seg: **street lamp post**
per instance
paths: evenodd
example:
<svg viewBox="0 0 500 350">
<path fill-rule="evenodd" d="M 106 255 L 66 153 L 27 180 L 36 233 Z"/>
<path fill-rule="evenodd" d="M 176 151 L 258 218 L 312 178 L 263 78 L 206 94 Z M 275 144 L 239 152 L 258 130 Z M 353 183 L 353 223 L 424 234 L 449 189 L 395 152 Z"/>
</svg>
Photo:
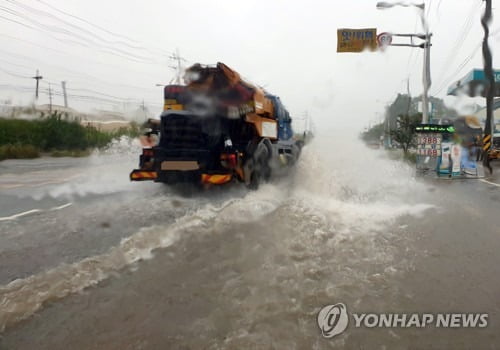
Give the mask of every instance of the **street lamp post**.
<svg viewBox="0 0 500 350">
<path fill-rule="evenodd" d="M 379 9 L 386 9 L 398 6 L 407 7 L 417 7 L 421 10 L 420 16 L 424 33 L 424 35 L 411 34 L 398 36 L 408 36 L 412 37 L 415 36 L 425 40 L 424 45 L 419 45 L 391 44 L 391 46 L 401 46 L 420 47 L 424 49 L 423 70 L 423 84 L 422 107 L 422 123 L 429 123 L 429 113 L 428 109 L 429 103 L 428 92 L 431 84 L 430 65 L 430 57 L 431 35 L 429 32 L 428 24 L 425 18 L 425 3 L 418 4 L 402 2 L 397 2 L 391 3 L 382 1 L 377 3 L 376 8 Z"/>
</svg>

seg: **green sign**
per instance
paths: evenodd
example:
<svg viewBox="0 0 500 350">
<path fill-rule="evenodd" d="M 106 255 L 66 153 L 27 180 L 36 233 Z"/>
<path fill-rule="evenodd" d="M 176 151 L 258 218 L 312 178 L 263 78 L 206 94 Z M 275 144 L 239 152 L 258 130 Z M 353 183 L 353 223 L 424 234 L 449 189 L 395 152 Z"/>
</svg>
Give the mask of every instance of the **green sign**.
<svg viewBox="0 0 500 350">
<path fill-rule="evenodd" d="M 456 131 L 455 130 L 454 126 L 450 125 L 429 124 L 421 124 L 415 127 L 415 132 L 418 133 L 453 133 Z"/>
</svg>

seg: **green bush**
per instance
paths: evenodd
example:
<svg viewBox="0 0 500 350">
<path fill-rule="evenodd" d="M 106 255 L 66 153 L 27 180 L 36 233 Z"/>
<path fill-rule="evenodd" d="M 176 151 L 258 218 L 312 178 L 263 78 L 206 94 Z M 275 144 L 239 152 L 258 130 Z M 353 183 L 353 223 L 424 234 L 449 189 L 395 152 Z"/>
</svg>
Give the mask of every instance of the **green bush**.
<svg viewBox="0 0 500 350">
<path fill-rule="evenodd" d="M 76 121 L 71 121 L 62 117 L 62 115 L 56 112 L 47 117 L 42 114 L 40 119 L 34 120 L 25 120 L 0 118 L 0 146 L 8 146 L 9 152 L 5 153 L 14 154 L 10 149 L 18 149 L 19 145 L 30 145 L 30 147 L 43 152 L 56 152 L 52 154 L 62 154 L 55 151 L 82 151 L 92 148 L 97 148 L 104 147 L 115 138 L 125 135 L 132 137 L 138 136 L 140 132 L 138 124 L 132 123 L 130 128 L 122 128 L 116 131 L 109 133 L 103 132 L 91 126 L 83 126 Z"/>
<path fill-rule="evenodd" d="M 85 157 L 90 155 L 92 151 L 86 150 L 56 150 L 51 152 L 50 156 L 53 157 Z"/>
<path fill-rule="evenodd" d="M 416 164 L 417 157 L 415 153 L 406 153 L 404 156 L 404 158 L 407 162 L 412 164 Z"/>
<path fill-rule="evenodd" d="M 9 144 L 7 145 L 0 145 L 0 160 L 9 159 L 31 159 L 36 158 L 40 156 L 38 149 L 32 145 L 18 145 L 20 144 L 14 145 Z"/>
</svg>

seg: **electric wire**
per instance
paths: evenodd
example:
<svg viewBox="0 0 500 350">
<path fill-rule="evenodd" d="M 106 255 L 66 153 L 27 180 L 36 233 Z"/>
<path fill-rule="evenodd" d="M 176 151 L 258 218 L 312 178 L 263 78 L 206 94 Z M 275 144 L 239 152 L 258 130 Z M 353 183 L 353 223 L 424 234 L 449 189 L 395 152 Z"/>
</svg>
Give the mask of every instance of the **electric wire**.
<svg viewBox="0 0 500 350">
<path fill-rule="evenodd" d="M 440 71 L 441 73 L 441 77 L 446 77 L 448 73 L 453 66 L 453 62 L 458 55 L 458 53 L 469 35 L 470 34 L 473 22 L 473 18 L 481 7 L 481 3 L 474 2 L 470 8 L 469 15 L 466 20 L 462 27 L 460 32 L 454 44 L 447 55 L 443 65 Z M 435 86 L 440 88 L 434 93 L 437 94 L 443 89 L 442 84 L 446 85 L 448 80 L 441 78 Z"/>
</svg>

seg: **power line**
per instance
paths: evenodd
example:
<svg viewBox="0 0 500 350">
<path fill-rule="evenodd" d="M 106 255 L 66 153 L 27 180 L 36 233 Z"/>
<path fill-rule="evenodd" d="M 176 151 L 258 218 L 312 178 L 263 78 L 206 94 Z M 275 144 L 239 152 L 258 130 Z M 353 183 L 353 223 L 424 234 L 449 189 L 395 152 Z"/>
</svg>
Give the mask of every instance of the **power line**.
<svg viewBox="0 0 500 350">
<path fill-rule="evenodd" d="M 117 44 L 131 48 L 135 50 L 139 50 L 143 51 L 148 49 L 146 48 L 135 45 L 130 44 L 121 40 L 108 40 L 97 34 L 85 28 L 70 22 L 63 19 L 58 16 L 46 11 L 37 9 L 33 7 L 23 4 L 18 1 L 12 0 L 5 0 L 14 5 L 22 8 L 32 13 L 44 16 L 52 19 L 71 27 L 84 33 L 94 38 L 104 42 L 108 44 Z"/>
<path fill-rule="evenodd" d="M 68 91 L 73 91 L 77 92 L 78 91 L 95 95 L 109 99 L 113 99 L 116 102 L 126 102 L 128 103 L 133 102 L 137 103 L 141 99 L 133 98 L 126 98 L 108 94 L 95 90 L 87 88 L 81 88 L 75 87 L 73 88 L 68 88 Z M 38 76 L 37 83 L 38 86 L 38 81 L 42 79 L 37 70 L 37 73 L 35 77 L 28 77 L 27 75 L 23 75 L 10 72 L 6 72 L 12 75 L 17 77 L 31 79 L 31 78 L 36 79 Z M 56 85 L 59 84 L 55 81 L 50 80 L 45 78 L 44 81 L 50 84 Z M 0 70 L 5 71 L 4 69 L 0 68 Z"/>
<path fill-rule="evenodd" d="M 13 23 L 18 24 L 39 33 L 39 29 L 36 28 L 23 22 L 21 22 L 15 19 L 10 18 L 3 16 L 0 15 L 0 18 Z M 61 39 L 54 36 L 49 33 L 47 33 L 49 36 L 58 41 L 64 43 L 72 42 L 78 44 L 76 45 L 81 45 L 81 43 L 70 39 Z M 4 12 L 12 14 L 7 10 L 7 11 L 2 9 Z M 87 47 L 89 47 L 90 46 L 83 44 Z M 23 18 L 22 16 L 19 17 Z"/>
<path fill-rule="evenodd" d="M 88 89 L 71 88 L 67 90 L 73 93 L 67 93 L 67 96 L 75 100 L 90 102 L 104 102 L 108 104 L 118 105 L 131 103 L 138 104 L 144 99 L 130 98 L 125 98 L 106 94 L 101 92 Z M 8 84 L 1 84 L 0 88 L 4 90 L 9 89 L 24 92 L 33 92 L 34 89 L 36 94 L 37 88 L 33 89 L 31 87 Z M 39 93 L 42 93 L 48 95 L 50 89 L 53 96 L 64 96 L 64 92 L 59 92 L 56 90 L 52 89 L 52 85 L 58 84 L 54 82 L 46 79 L 43 80 L 48 84 L 49 88 L 39 89 Z M 147 104 L 151 106 L 163 106 L 160 104 L 148 101 Z M 42 79 L 38 72 L 36 76 L 40 77 L 37 82 Z M 84 94 L 78 94 L 79 90 Z M 85 92 L 90 93 L 90 95 L 85 93 Z"/>
<path fill-rule="evenodd" d="M 105 28 L 91 22 L 81 17 L 72 14 L 55 7 L 48 3 L 42 0 L 36 0 L 40 3 L 41 3 L 57 12 L 65 15 L 74 19 L 76 19 L 89 25 L 104 32 L 113 36 L 122 38 L 131 42 L 137 43 L 138 41 L 124 35 L 116 33 L 110 31 Z"/>
<path fill-rule="evenodd" d="M 27 79 L 29 79 L 32 78 L 26 75 L 23 75 L 11 72 L 11 71 L 6 70 L 2 68 L 0 68 L 0 72 L 1 71 L 11 76 L 18 78 Z"/>
<path fill-rule="evenodd" d="M 140 42 L 128 36 L 114 32 L 90 21 L 86 19 L 63 10 L 52 5 L 42 0 L 35 0 L 58 13 L 68 17 L 84 23 L 90 26 L 116 38 L 120 38 L 128 41 L 133 45 L 134 45 Z M 164 49 L 152 46 L 150 48 L 136 47 L 142 50 L 147 50 L 151 52 L 155 55 L 167 55 L 171 53 L 164 50 Z"/>
<path fill-rule="evenodd" d="M 481 44 L 480 42 L 477 46 L 475 46 L 471 53 L 467 56 L 466 57 L 454 72 L 453 74 L 452 74 L 446 79 L 443 82 L 439 87 L 440 88 L 436 91 L 435 95 L 439 94 L 451 81 L 453 81 L 462 70 L 475 56 L 479 51 L 477 50 L 480 48 Z"/>
<path fill-rule="evenodd" d="M 18 21 L 14 19 L 1 16 L 0 17 L 4 19 L 36 31 L 42 30 L 54 39 L 64 43 L 72 43 L 87 48 L 91 48 L 91 45 L 98 48 L 102 52 L 139 63 L 157 64 L 161 65 L 156 58 L 149 58 L 144 56 L 140 56 L 122 49 L 114 48 L 108 45 L 101 44 L 90 38 L 58 26 L 51 25 L 47 25 L 31 18 L 24 14 L 10 8 L 0 6 L 0 10 L 11 15 L 22 19 L 32 24 L 30 25 Z M 69 38 L 63 39 L 56 37 L 50 33 L 63 35 Z"/>
<path fill-rule="evenodd" d="M 33 87 L 15 85 L 9 84 L 0 84 L 0 89 L 7 90 L 15 90 L 23 92 L 33 92 Z"/>
<path fill-rule="evenodd" d="M 31 62 L 36 62 L 36 65 L 41 66 L 52 67 L 58 70 L 63 70 L 67 72 L 71 75 L 79 77 L 87 77 L 83 79 L 91 78 L 93 82 L 99 82 L 105 85 L 111 85 L 125 87 L 131 89 L 149 89 L 149 88 L 137 86 L 138 85 L 128 85 L 120 83 L 116 83 L 108 80 L 106 81 L 99 78 L 93 75 L 70 69 L 60 66 L 49 64 L 41 60 L 37 57 L 30 56 L 30 57 L 22 55 L 16 54 L 0 49 L 0 52 L 10 56 L 22 59 Z M 89 61 L 105 67 L 111 68 L 116 67 L 109 64 L 105 64 L 101 62 L 93 61 Z M 144 71 L 140 72 L 136 72 L 143 77 L 148 77 L 153 81 L 158 78 L 152 76 L 146 75 Z M 12 65 L 21 66 L 19 64 L 2 60 Z M 72 55 L 68 54 L 68 56 L 77 58 L 77 56 Z M 9 37 L 18 40 L 17 38 L 11 36 L 7 36 Z M 34 43 L 27 41 L 27 43 L 31 44 L 35 44 Z M 32 67 L 22 66 L 29 69 Z M 49 47 L 45 47 L 43 48 L 50 49 Z M 134 71 L 128 70 L 129 73 Z M 20 37 L 19 40 L 24 41 Z"/>
<path fill-rule="evenodd" d="M 165 66 L 166 64 L 158 61 L 158 56 L 169 54 L 161 49 L 138 46 L 138 41 L 127 36 L 118 34 L 91 22 L 83 18 L 61 10 L 42 0 L 36 0 L 48 8 L 51 12 L 33 7 L 16 0 L 4 0 L 13 7 L 0 6 L 0 10 L 4 15 L 0 14 L 0 19 L 22 26 L 38 33 L 41 31 L 51 38 L 61 43 L 81 46 L 87 49 L 96 48 L 105 53 L 139 63 L 144 63 Z M 84 76 L 89 78 L 80 78 L 88 84 L 86 79 L 90 78 L 93 83 L 100 83 L 106 85 L 122 86 L 136 90 L 137 86 L 128 85 L 102 80 L 89 74 L 57 66 L 56 68 L 68 71 L 79 77 Z M 0 35 L 19 41 L 54 51 L 61 54 L 68 55 L 67 50 L 62 51 L 35 43 L 31 41 L 0 33 Z M 178 61 L 177 67 L 180 67 L 180 61 L 187 61 L 176 52 L 171 56 Z M 7 74 L 19 78 L 33 78 L 1 69 Z M 110 98 L 121 99 L 118 97 L 101 93 L 95 90 L 87 89 L 89 93 L 111 96 Z M 59 25 L 43 23 L 40 19 L 50 19 L 56 21 Z M 2 60 L 18 67 L 30 67 Z M 82 27 L 82 22 L 98 31 Z M 146 52 L 153 53 L 153 58 L 143 54 Z M 49 80 L 43 79 L 52 84 L 60 84 Z M 141 50 L 140 55 L 132 51 Z M 177 80 L 180 75 L 180 69 L 178 69 Z M 104 37 L 103 33 L 112 37 Z M 19 7 L 24 12 L 19 12 Z M 157 77 L 151 79 L 156 81 Z M 144 76 L 144 72 L 139 73 Z M 33 57 L 28 59 L 32 61 Z M 103 62 L 95 62 L 101 64 Z M 151 90 L 147 88 L 140 88 Z"/>
<path fill-rule="evenodd" d="M 453 46 L 445 60 L 441 70 L 441 75 L 446 76 L 452 66 L 452 63 L 457 56 L 458 53 L 469 34 L 471 30 L 473 22 L 473 18 L 477 11 L 481 6 L 481 2 L 479 4 L 473 3 L 470 9 L 469 15 L 467 19 L 463 25 L 462 24 L 462 29 L 455 42 Z M 444 82 L 440 80 L 440 84 L 434 86 L 440 86 Z"/>
<path fill-rule="evenodd" d="M 407 64 L 407 71 L 409 72 L 408 77 L 409 80 L 411 74 L 410 71 L 410 62 L 413 57 L 414 50 L 412 48 L 409 53 Z M 417 23 L 418 19 L 419 18 L 415 17 L 415 21 L 413 33 L 416 33 L 417 27 Z M 413 37 L 411 37 L 412 42 L 413 44 Z"/>
</svg>

